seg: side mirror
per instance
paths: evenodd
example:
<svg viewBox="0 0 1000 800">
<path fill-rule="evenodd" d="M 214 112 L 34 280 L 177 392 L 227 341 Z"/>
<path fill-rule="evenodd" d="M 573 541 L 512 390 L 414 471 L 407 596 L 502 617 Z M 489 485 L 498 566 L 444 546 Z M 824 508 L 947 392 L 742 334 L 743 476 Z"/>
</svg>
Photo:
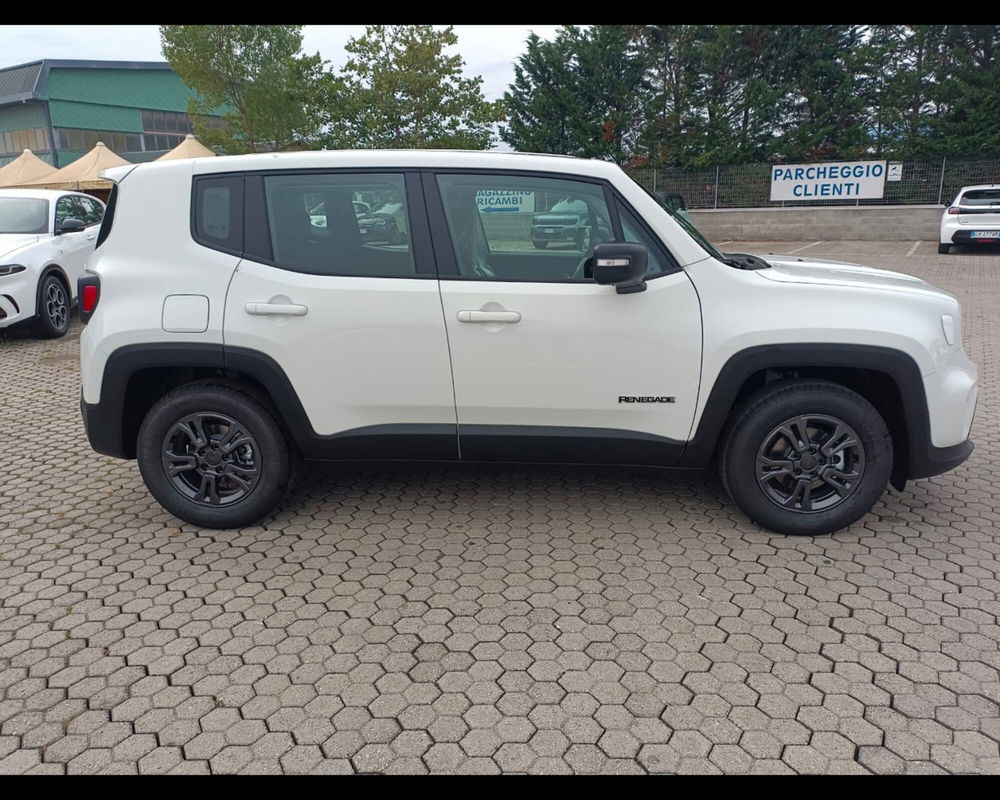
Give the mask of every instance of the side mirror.
<svg viewBox="0 0 1000 800">
<path fill-rule="evenodd" d="M 646 287 L 645 279 L 647 264 L 647 249 L 639 243 L 601 243 L 594 248 L 593 263 L 593 277 L 596 283 L 604 285 L 615 285 L 617 293 L 621 294 L 645 291 Z"/>
<path fill-rule="evenodd" d="M 65 218 L 57 231 L 59 234 L 72 233 L 84 231 L 86 226 L 82 220 L 75 218 Z"/>
</svg>

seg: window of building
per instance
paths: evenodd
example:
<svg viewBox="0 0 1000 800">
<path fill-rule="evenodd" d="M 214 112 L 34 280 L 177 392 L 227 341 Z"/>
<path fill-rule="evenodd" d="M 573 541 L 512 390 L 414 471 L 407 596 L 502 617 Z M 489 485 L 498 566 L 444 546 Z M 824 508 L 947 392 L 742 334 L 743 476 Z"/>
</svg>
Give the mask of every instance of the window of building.
<svg viewBox="0 0 1000 800">
<path fill-rule="evenodd" d="M 144 133 L 143 137 L 145 145 L 144 151 L 157 151 L 173 149 L 183 141 L 185 135 L 158 134 Z"/>
<path fill-rule="evenodd" d="M 92 148 L 99 141 L 103 142 L 108 148 L 117 153 L 124 153 L 141 152 L 142 144 L 140 134 L 124 132 L 58 128 L 56 134 L 59 148 L 63 150 L 86 151 Z"/>
<path fill-rule="evenodd" d="M 166 111 L 144 110 L 142 114 L 143 131 L 155 133 L 178 133 L 185 134 L 193 132 L 193 124 L 191 119 L 186 113 Z"/>
<path fill-rule="evenodd" d="M 14 131 L 4 132 L 2 138 L 3 155 L 18 155 L 25 149 L 30 149 L 36 153 L 50 151 L 48 133 L 45 128 L 31 128 Z"/>
</svg>

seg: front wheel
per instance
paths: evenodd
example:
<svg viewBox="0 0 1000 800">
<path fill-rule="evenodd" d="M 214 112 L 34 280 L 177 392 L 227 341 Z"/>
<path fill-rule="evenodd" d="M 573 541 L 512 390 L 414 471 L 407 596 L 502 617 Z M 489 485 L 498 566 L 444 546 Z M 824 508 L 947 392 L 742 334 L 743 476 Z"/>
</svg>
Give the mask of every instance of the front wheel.
<svg viewBox="0 0 1000 800">
<path fill-rule="evenodd" d="M 68 332 L 70 317 L 70 304 L 69 295 L 65 286 L 62 281 L 57 275 L 50 273 L 44 278 L 40 287 L 36 321 L 33 327 L 34 334 L 40 338 L 56 338 L 64 336 Z"/>
<path fill-rule="evenodd" d="M 137 441 L 137 458 L 141 474 L 151 493 L 165 509 L 186 522 L 209 528 L 233 528 L 247 526 L 272 511 L 286 493 L 296 457 L 270 412 L 254 398 L 233 386 L 218 384 L 191 384 L 171 391 L 157 402 L 142 421 Z"/>
<path fill-rule="evenodd" d="M 821 535 L 845 528 L 869 512 L 884 491 L 892 469 L 893 457 L 891 437 L 882 416 L 866 399 L 841 385 L 819 380 L 798 380 L 773 383 L 748 398 L 735 413 L 723 444 L 719 471 L 725 488 L 737 505 L 755 522 L 777 532 L 796 535 Z"/>
<path fill-rule="evenodd" d="M 939 243 L 938 248 L 938 254 L 949 254 L 951 246 L 949 244 Z"/>
</svg>

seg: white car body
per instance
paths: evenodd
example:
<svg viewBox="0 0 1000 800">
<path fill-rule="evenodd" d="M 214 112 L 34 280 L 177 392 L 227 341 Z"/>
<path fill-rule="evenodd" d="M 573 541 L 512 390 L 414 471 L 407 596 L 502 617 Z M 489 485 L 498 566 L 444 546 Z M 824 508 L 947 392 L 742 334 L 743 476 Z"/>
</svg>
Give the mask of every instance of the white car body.
<svg viewBox="0 0 1000 800">
<path fill-rule="evenodd" d="M 939 252 L 946 253 L 954 245 L 1000 244 L 1000 184 L 964 186 L 942 214 L 939 235 Z"/>
<path fill-rule="evenodd" d="M 77 280 L 83 273 L 86 260 L 94 249 L 99 222 L 93 222 L 81 232 L 65 233 L 54 233 L 57 203 L 64 197 L 81 197 L 98 204 L 103 212 L 104 204 L 97 199 L 79 192 L 21 189 L 1 189 L 0 204 L 6 199 L 18 198 L 47 203 L 44 225 L 29 232 L 5 232 L 0 224 L 0 329 L 32 320 L 38 313 L 40 281 L 49 273 L 60 274 L 71 300 L 75 300 Z M 2 274 L 4 267 L 25 267 L 17 272 Z"/>
<path fill-rule="evenodd" d="M 87 266 L 100 280 L 100 303 L 81 336 L 82 401 L 93 447 L 121 457 L 134 457 L 134 448 L 119 422 L 102 420 L 108 400 L 107 375 L 113 375 L 118 392 L 126 351 L 145 364 L 142 348 L 217 351 L 227 370 L 264 362 L 275 364 L 306 416 L 294 438 L 306 457 L 355 457 L 346 445 L 376 431 L 387 436 L 401 430 L 458 434 L 461 459 L 560 460 L 561 436 L 576 434 L 622 446 L 639 441 L 677 455 L 676 466 L 704 467 L 735 394 L 734 375 L 787 351 L 789 370 L 808 364 L 863 368 L 866 358 L 887 359 L 885 370 L 908 369 L 909 382 L 898 386 L 901 402 L 915 409 L 905 422 L 911 436 L 909 464 L 900 466 L 900 480 L 934 474 L 965 460 L 977 393 L 977 371 L 962 349 L 960 307 L 953 296 L 911 276 L 836 262 L 769 256 L 767 268 L 739 269 L 722 261 L 613 163 L 535 155 L 449 151 L 346 151 L 267 154 L 155 163 L 111 169 L 105 174 L 119 183 L 110 237 Z M 678 269 L 648 279 L 643 292 L 619 295 L 614 286 L 585 282 L 459 279 L 445 275 L 390 277 L 309 274 L 201 245 L 192 238 L 192 180 L 200 176 L 280 170 L 356 170 L 492 171 L 591 180 L 612 189 L 668 251 Z M 556 431 L 545 443 L 549 454 L 529 452 L 536 433 Z M 616 462 L 661 464 L 652 456 L 628 452 Z M 410 218 L 415 242 L 427 225 Z M 605 460 L 600 446 L 582 450 Z M 274 398 L 280 410 L 295 404 Z"/>
</svg>

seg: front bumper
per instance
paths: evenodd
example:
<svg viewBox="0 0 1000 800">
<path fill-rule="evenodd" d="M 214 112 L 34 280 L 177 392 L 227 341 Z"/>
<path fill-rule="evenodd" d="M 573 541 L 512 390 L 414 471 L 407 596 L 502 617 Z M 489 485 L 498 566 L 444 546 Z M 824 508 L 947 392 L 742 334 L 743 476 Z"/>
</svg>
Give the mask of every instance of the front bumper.
<svg viewBox="0 0 1000 800">
<path fill-rule="evenodd" d="M 970 457 L 974 449 L 974 443 L 969 439 L 957 445 L 939 448 L 931 446 L 927 447 L 924 451 L 911 453 L 909 479 L 915 479 L 926 478 L 942 474 L 958 467 Z"/>
<path fill-rule="evenodd" d="M 574 241 L 577 235 L 578 229 L 555 226 L 533 226 L 531 230 L 531 238 L 535 241 Z"/>
<path fill-rule="evenodd" d="M 33 272 L 27 270 L 20 273 L 0 278 L 0 329 L 32 320 L 36 315 L 37 287 L 38 276 Z"/>
</svg>

